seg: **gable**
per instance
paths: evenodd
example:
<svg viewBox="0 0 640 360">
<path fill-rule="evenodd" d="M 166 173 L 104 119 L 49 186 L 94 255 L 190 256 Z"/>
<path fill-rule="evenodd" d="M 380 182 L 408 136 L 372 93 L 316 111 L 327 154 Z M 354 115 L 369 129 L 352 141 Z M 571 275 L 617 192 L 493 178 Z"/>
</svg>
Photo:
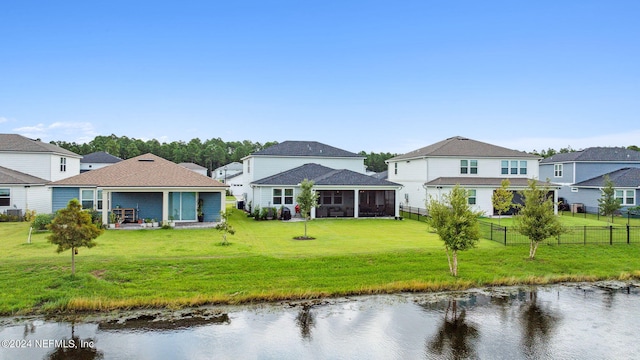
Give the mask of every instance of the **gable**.
<svg viewBox="0 0 640 360">
<path fill-rule="evenodd" d="M 430 157 L 472 157 L 477 158 L 481 157 L 500 158 L 515 158 L 538 159 L 540 157 L 524 152 L 510 149 L 486 143 L 463 137 L 456 136 L 407 153 L 402 155 L 397 156 L 388 160 L 390 162 L 417 158 Z"/>
<path fill-rule="evenodd" d="M 286 156 L 309 157 L 347 157 L 364 158 L 364 156 L 314 141 L 285 141 L 252 154 L 254 156 Z"/>
</svg>

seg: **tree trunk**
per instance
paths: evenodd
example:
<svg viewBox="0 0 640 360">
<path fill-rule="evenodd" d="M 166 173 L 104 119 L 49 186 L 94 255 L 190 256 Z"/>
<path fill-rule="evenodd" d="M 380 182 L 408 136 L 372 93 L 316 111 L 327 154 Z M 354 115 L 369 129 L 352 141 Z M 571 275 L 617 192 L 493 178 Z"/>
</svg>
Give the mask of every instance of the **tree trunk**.
<svg viewBox="0 0 640 360">
<path fill-rule="evenodd" d="M 531 241 L 530 244 L 530 253 L 529 257 L 530 259 L 534 259 L 538 245 L 538 242 L 534 241 Z"/>
<path fill-rule="evenodd" d="M 71 248 L 72 260 L 72 275 L 75 275 L 75 248 L 73 247 Z"/>
<path fill-rule="evenodd" d="M 457 252 L 455 249 L 453 252 L 452 250 L 453 264 L 453 276 L 456 277 L 457 277 L 457 270 L 458 266 L 457 257 Z"/>
<path fill-rule="evenodd" d="M 306 239 L 307 235 L 307 219 L 305 216 L 304 225 L 304 236 Z"/>
<path fill-rule="evenodd" d="M 448 264 L 450 271 L 451 274 L 455 276 L 454 273 L 451 259 L 449 254 L 449 250 L 448 247 L 445 247 L 446 252 L 447 256 Z"/>
</svg>

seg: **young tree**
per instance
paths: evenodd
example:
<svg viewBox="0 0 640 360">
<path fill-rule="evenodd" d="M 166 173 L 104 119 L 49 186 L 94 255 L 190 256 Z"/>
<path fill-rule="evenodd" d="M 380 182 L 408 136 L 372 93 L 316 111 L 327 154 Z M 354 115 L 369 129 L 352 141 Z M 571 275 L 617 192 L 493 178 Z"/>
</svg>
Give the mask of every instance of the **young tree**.
<svg viewBox="0 0 640 360">
<path fill-rule="evenodd" d="M 66 208 L 59 210 L 49 226 L 52 234 L 48 236 L 48 241 L 58 246 L 56 251 L 59 253 L 71 248 L 72 262 L 72 275 L 75 275 L 75 257 L 77 249 L 84 246 L 90 248 L 96 245 L 93 240 L 103 233 L 103 229 L 96 226 L 91 220 L 91 215 L 87 212 L 82 210 L 82 206 L 77 199 L 71 199 Z"/>
<path fill-rule="evenodd" d="M 611 217 L 611 223 L 613 223 L 613 216 L 615 212 L 621 208 L 621 205 L 615 197 L 615 193 L 614 184 L 608 175 L 604 175 L 604 186 L 602 189 L 602 194 L 601 198 L 597 199 L 599 204 L 599 209 L 602 215 L 606 217 L 609 216 Z"/>
<path fill-rule="evenodd" d="M 503 179 L 501 183 L 501 187 L 495 190 L 492 197 L 492 202 L 494 209 L 498 212 L 499 220 L 500 225 L 501 215 L 507 211 L 512 207 L 513 196 L 513 192 L 508 189 L 510 185 L 509 179 Z"/>
<path fill-rule="evenodd" d="M 229 212 L 225 211 L 221 211 L 220 213 L 221 217 L 221 221 L 215 228 L 218 230 L 222 231 L 223 237 L 223 241 L 219 244 L 222 245 L 230 245 L 230 244 L 227 240 L 227 234 L 231 234 L 231 235 L 235 234 L 235 229 L 228 223 Z"/>
<path fill-rule="evenodd" d="M 319 195 L 313 189 L 314 182 L 307 179 L 304 179 L 300 185 L 301 191 L 296 198 L 296 200 L 299 206 L 301 215 L 304 219 L 304 238 L 308 240 L 307 231 L 307 222 L 310 217 L 311 210 L 318 206 L 318 199 Z"/>
<path fill-rule="evenodd" d="M 529 258 L 534 259 L 539 242 L 551 237 L 558 236 L 565 231 L 554 211 L 554 206 L 553 199 L 549 194 L 549 188 L 546 186 L 540 188 L 537 184 L 536 180 L 529 180 L 527 189 L 520 191 L 523 196 L 524 203 L 516 217 L 515 215 L 515 230 L 521 234 L 527 236 L 530 240 L 530 249 Z"/>
<path fill-rule="evenodd" d="M 444 243 L 450 271 L 453 276 L 457 276 L 458 270 L 457 252 L 473 248 L 480 237 L 478 218 L 482 213 L 472 210 L 468 203 L 466 190 L 456 185 L 450 193 L 443 196 L 443 200 L 441 201 L 430 199 L 427 203 L 428 217 L 428 223 L 436 232 Z"/>
</svg>

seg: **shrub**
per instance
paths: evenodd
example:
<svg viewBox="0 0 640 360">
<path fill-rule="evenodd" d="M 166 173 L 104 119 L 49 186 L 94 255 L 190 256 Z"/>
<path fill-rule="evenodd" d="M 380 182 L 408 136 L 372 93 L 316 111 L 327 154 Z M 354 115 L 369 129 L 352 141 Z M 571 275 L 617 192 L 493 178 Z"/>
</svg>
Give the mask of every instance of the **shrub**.
<svg viewBox="0 0 640 360">
<path fill-rule="evenodd" d="M 52 214 L 37 214 L 34 219 L 32 225 L 36 230 L 47 230 L 47 226 L 52 222 L 54 215 Z"/>
</svg>

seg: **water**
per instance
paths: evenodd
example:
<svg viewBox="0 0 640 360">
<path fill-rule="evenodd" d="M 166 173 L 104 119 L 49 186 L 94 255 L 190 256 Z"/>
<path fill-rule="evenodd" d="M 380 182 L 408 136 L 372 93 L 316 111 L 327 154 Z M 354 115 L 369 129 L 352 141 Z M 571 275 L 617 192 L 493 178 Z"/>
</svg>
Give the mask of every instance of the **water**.
<svg viewBox="0 0 640 360">
<path fill-rule="evenodd" d="M 98 318 L 86 317 L 73 322 L 39 318 L 3 319 L 0 323 L 0 359 L 235 359 L 568 359 L 640 359 L 640 342 L 636 339 L 640 331 L 640 291 L 635 287 L 622 286 L 617 290 L 608 290 L 592 285 L 576 284 L 547 287 L 507 288 L 476 290 L 463 293 L 407 294 L 345 298 L 302 303 L 286 303 L 246 306 L 226 306 L 184 310 L 167 314 L 156 311 L 112 314 Z"/>
</svg>

